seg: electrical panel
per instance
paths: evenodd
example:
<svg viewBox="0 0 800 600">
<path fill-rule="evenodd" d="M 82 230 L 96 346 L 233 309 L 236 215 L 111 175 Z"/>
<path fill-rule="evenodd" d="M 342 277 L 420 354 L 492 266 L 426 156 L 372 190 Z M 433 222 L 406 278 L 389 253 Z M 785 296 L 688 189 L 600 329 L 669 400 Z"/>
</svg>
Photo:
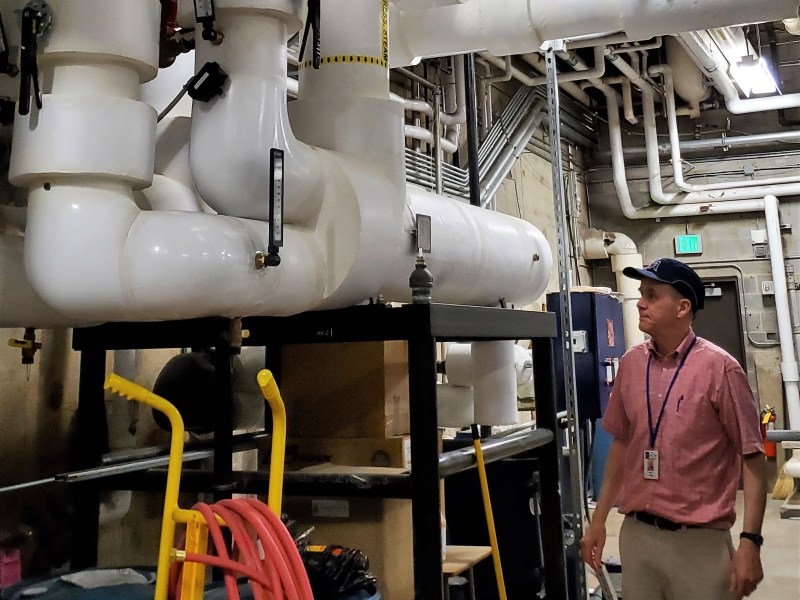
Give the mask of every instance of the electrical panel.
<svg viewBox="0 0 800 600">
<path fill-rule="evenodd" d="M 606 294 L 590 292 L 573 292 L 571 297 L 574 340 L 581 342 L 574 345 L 575 374 L 579 416 L 581 421 L 599 419 L 606 407 L 617 371 L 619 360 L 625 351 L 625 344 L 622 320 L 622 305 L 616 297 Z M 563 360 L 560 346 L 561 334 L 559 330 L 554 353 L 557 378 L 557 405 L 559 411 L 566 410 L 563 381 L 557 374 L 563 373 Z M 557 293 L 547 295 L 547 309 L 558 314 L 560 310 L 560 299 Z"/>
</svg>

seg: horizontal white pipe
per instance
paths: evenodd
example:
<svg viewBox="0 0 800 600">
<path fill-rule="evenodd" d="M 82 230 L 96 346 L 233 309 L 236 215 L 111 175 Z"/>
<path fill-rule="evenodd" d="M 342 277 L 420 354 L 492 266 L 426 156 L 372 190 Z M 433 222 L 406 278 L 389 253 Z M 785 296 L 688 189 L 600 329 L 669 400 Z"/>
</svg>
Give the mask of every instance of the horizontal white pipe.
<svg viewBox="0 0 800 600">
<path fill-rule="evenodd" d="M 682 204 L 666 206 L 659 206 L 637 207 L 633 204 L 629 189 L 625 170 L 624 153 L 620 124 L 619 107 L 614 90 L 604 84 L 598 87 L 606 96 L 608 112 L 609 132 L 609 138 L 612 156 L 612 170 L 614 182 L 622 212 L 628 219 L 654 219 L 717 214 L 733 214 L 747 212 L 763 211 L 764 205 L 764 199 L 741 200 L 724 202 L 711 202 L 699 204 Z"/>
<path fill-rule="evenodd" d="M 414 99 L 404 98 L 396 94 L 391 94 L 392 99 L 402 104 L 405 111 L 420 113 L 429 116 L 433 117 L 433 108 L 429 102 L 419 99 Z M 443 111 L 439 113 L 443 125 L 453 125 L 463 121 L 458 121 L 458 115 L 450 115 Z"/>
<path fill-rule="evenodd" d="M 425 10 L 397 11 L 390 22 L 390 62 L 392 67 L 414 64 L 424 57 L 443 56 L 485 50 L 500 56 L 537 52 L 544 41 L 574 37 L 601 32 L 618 32 L 627 34 L 632 39 L 647 39 L 658 35 L 748 23 L 770 21 L 797 16 L 797 0 L 717 0 L 713 2 L 699 2 L 695 0 L 675 0 L 656 2 L 643 2 L 639 0 L 600 0 L 588 3 L 583 0 L 567 0 L 563 2 L 533 2 L 529 0 L 471 0 L 463 4 Z"/>
<path fill-rule="evenodd" d="M 405 125 L 404 128 L 405 135 L 407 138 L 416 139 L 430 144 L 434 144 L 434 137 L 432 132 L 426 128 L 412 125 Z M 452 154 L 456 152 L 458 148 L 454 143 L 446 139 L 442 138 L 440 140 L 441 147 L 444 152 Z"/>
<path fill-rule="evenodd" d="M 642 96 L 650 190 L 651 198 L 657 203 L 667 205 L 683 205 L 696 204 L 705 206 L 712 202 L 722 205 L 742 200 L 762 201 L 763 197 L 769 194 L 783 196 L 800 194 L 800 183 L 790 183 L 771 185 L 756 185 L 749 187 L 739 187 L 732 189 L 724 189 L 695 192 L 682 192 L 668 193 L 663 191 L 662 184 L 658 150 L 657 132 L 654 102 L 654 89 L 641 79 L 634 84 L 640 87 Z M 729 209 L 723 212 L 736 212 Z"/>
<path fill-rule="evenodd" d="M 671 152 L 671 156 L 675 185 L 684 192 L 702 192 L 761 186 L 800 183 L 800 176 L 790 176 L 728 182 L 720 182 L 697 185 L 688 183 L 684 180 L 680 150 L 680 141 L 677 121 L 673 77 L 670 67 L 665 65 L 650 67 L 650 74 L 661 75 L 664 81 L 664 87 Z"/>
<path fill-rule="evenodd" d="M 778 95 L 760 98 L 752 98 L 744 99 L 740 98 L 736 87 L 727 72 L 727 64 L 721 62 L 716 56 L 712 55 L 699 38 L 696 31 L 680 34 L 680 38 L 684 43 L 690 55 L 696 59 L 700 67 L 724 97 L 727 110 L 735 114 L 743 114 L 800 107 L 800 93 Z"/>
<path fill-rule="evenodd" d="M 424 255 L 434 279 L 432 297 L 435 302 L 469 304 L 479 306 L 497 305 L 501 298 L 520 307 L 529 304 L 546 290 L 552 266 L 552 256 L 549 244 L 541 232 L 528 222 L 492 211 L 475 207 L 455 199 L 438 196 L 414 185 L 409 185 L 407 195 L 407 208 L 403 227 L 409 234 L 416 229 L 416 214 L 432 215 L 432 253 Z M 414 248 L 409 248 L 394 259 L 388 269 L 387 284 L 381 292 L 385 298 L 400 301 L 409 301 L 408 277 L 413 269 Z"/>
<path fill-rule="evenodd" d="M 566 82 L 561 88 L 586 107 L 591 104 L 591 99 L 578 85 L 573 82 Z M 514 78 L 525 86 L 532 87 L 536 85 L 536 78 L 529 75 L 520 70 L 516 67 L 512 66 L 512 74 Z M 503 67 L 503 60 L 492 54 L 487 52 L 479 52 L 478 55 L 499 68 Z M 531 63 L 536 60 L 537 55 L 532 54 L 530 58 L 525 60 L 535 67 L 537 66 Z M 544 70 L 544 60 L 540 60 L 541 70 Z"/>
<path fill-rule="evenodd" d="M 775 299 L 781 354 L 781 371 L 786 397 L 786 402 L 790 429 L 800 429 L 800 390 L 798 386 L 800 379 L 796 351 L 794 345 L 788 297 L 788 291 L 781 234 L 778 198 L 769 194 L 764 198 L 765 208 L 765 216 L 771 267 L 775 293 Z"/>
</svg>

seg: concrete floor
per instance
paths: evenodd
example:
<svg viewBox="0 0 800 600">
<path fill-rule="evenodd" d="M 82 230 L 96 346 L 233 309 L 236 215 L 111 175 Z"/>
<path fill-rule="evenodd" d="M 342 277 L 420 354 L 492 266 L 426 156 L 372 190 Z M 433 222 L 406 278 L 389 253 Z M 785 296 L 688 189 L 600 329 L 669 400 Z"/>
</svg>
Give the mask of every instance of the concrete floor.
<svg viewBox="0 0 800 600">
<path fill-rule="evenodd" d="M 763 529 L 765 544 L 762 550 L 762 561 L 765 577 L 756 591 L 748 598 L 752 600 L 800 600 L 800 520 L 781 519 L 779 511 L 782 501 L 768 500 Z M 604 555 L 605 560 L 611 557 L 619 558 L 618 547 L 618 534 L 624 517 L 615 510 L 609 516 L 607 524 L 607 540 Z M 743 504 L 741 491 L 737 498 L 737 521 L 732 530 L 735 544 L 741 529 L 741 517 L 743 513 Z M 590 589 L 594 588 L 597 584 L 593 574 L 587 573 Z"/>
</svg>

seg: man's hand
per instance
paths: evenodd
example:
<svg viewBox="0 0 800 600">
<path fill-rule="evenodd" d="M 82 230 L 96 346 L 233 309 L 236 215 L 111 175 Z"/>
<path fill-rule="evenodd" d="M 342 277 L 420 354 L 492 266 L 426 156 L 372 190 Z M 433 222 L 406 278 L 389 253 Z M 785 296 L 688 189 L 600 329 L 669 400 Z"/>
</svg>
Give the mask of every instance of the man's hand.
<svg viewBox="0 0 800 600">
<path fill-rule="evenodd" d="M 760 556 L 760 548 L 749 540 L 743 539 L 732 558 L 732 565 L 730 579 L 730 590 L 733 594 L 735 599 L 739 600 L 744 597 L 750 595 L 756 588 L 763 578 L 763 573 Z"/>
<path fill-rule="evenodd" d="M 602 566 L 602 556 L 603 550 L 606 540 L 606 530 L 605 523 L 598 519 L 594 519 L 585 530 L 581 543 L 583 560 L 596 571 L 600 571 Z"/>
</svg>

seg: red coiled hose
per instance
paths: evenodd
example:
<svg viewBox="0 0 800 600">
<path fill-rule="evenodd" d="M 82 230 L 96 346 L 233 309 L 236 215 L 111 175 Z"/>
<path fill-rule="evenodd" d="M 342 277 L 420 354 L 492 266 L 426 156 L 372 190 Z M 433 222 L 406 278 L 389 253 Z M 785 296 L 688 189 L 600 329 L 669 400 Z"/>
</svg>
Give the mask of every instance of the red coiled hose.
<svg viewBox="0 0 800 600">
<path fill-rule="evenodd" d="M 216 556 L 187 553 L 184 562 L 195 562 L 223 569 L 227 595 L 230 600 L 239 600 L 237 577 L 244 576 L 249 579 L 256 600 L 314 600 L 308 576 L 299 553 L 289 532 L 279 518 L 264 503 L 252 498 L 243 498 L 234 500 L 225 500 L 213 505 L 202 503 L 195 505 L 194 509 L 201 513 L 206 522 L 215 551 Z M 221 527 L 217 521 L 217 516 L 223 520 L 231 533 L 239 560 L 234 560 L 228 551 Z M 179 599 L 181 575 L 178 571 L 171 579 L 172 598 Z"/>
</svg>

